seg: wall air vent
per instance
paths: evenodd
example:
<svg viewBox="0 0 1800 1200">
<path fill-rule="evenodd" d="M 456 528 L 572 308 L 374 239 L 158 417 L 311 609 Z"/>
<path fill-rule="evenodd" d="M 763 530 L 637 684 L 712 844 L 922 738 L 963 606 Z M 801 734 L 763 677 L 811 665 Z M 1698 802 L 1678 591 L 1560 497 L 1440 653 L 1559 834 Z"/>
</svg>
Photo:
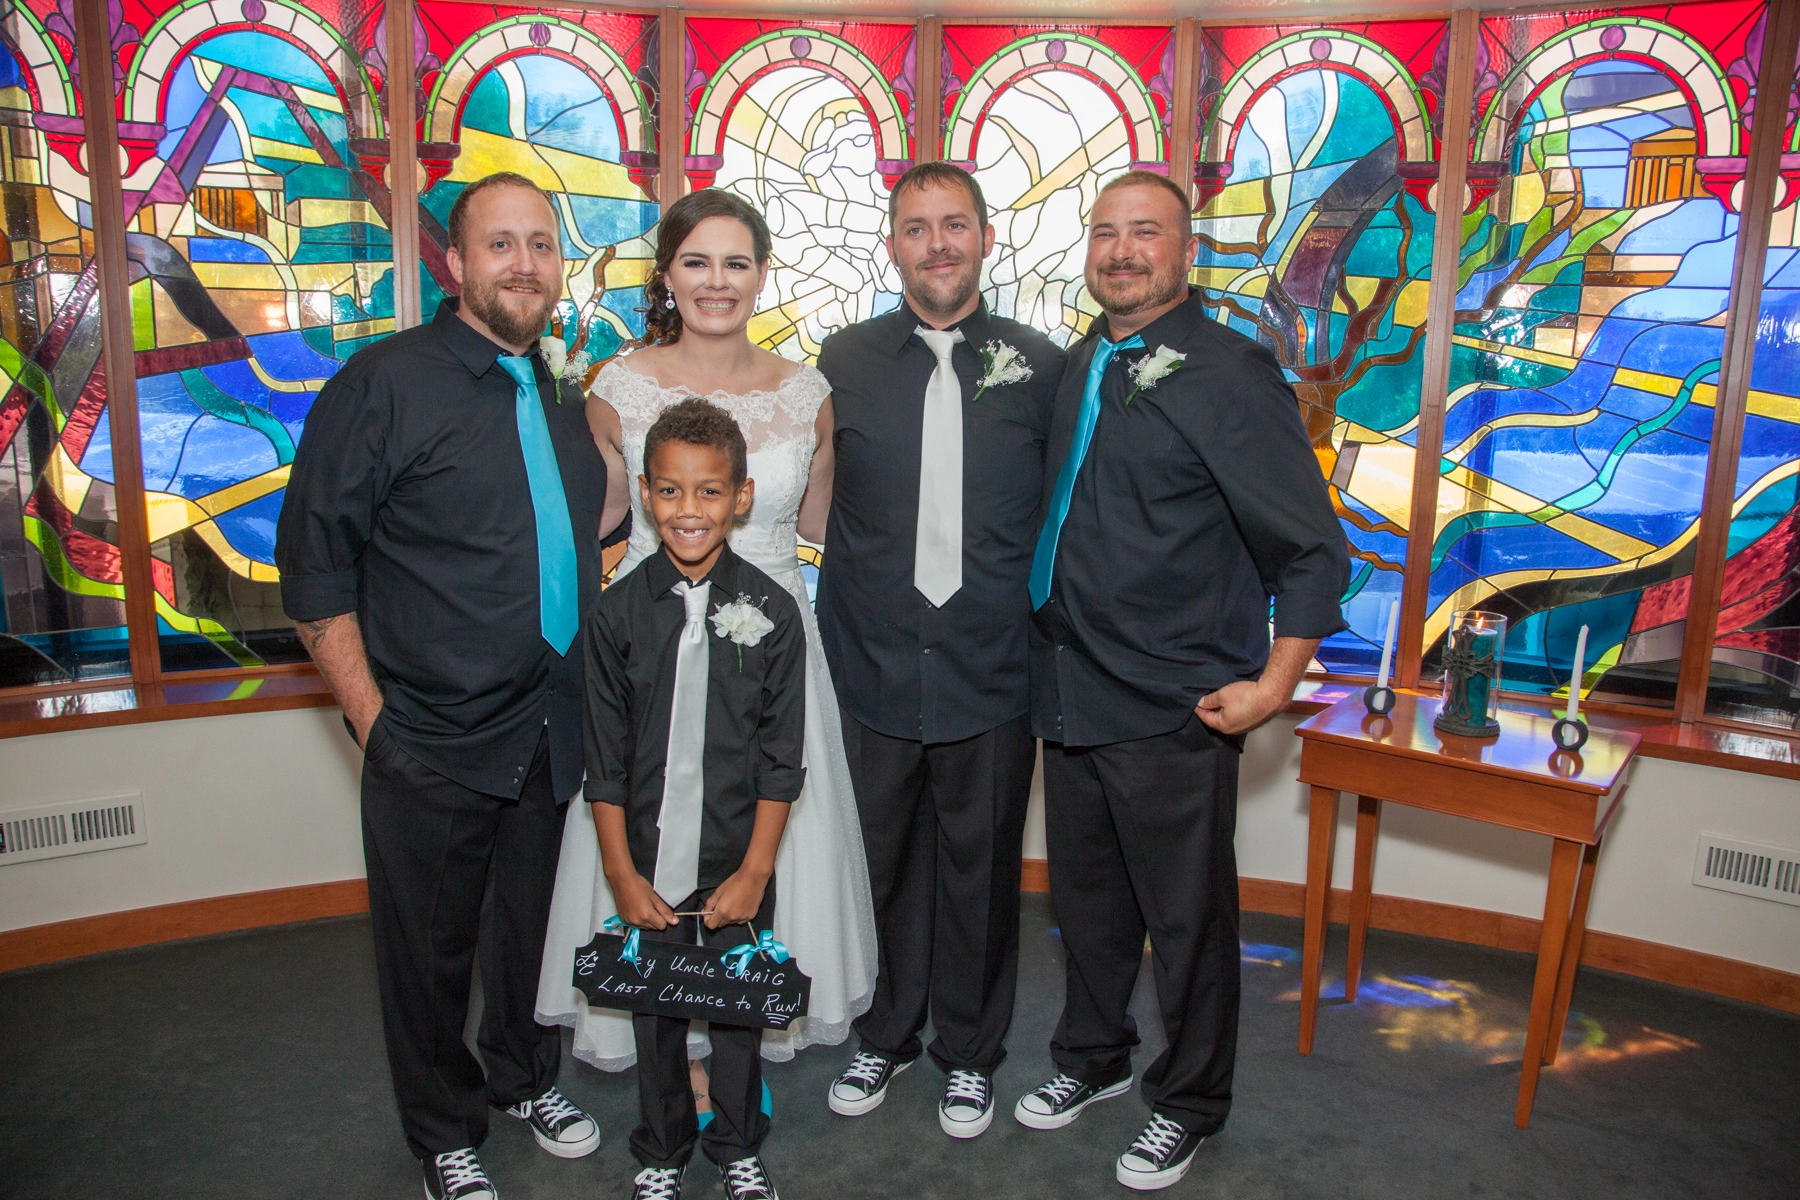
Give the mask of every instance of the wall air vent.
<svg viewBox="0 0 1800 1200">
<path fill-rule="evenodd" d="M 1699 838 L 1693 876 L 1696 885 L 1800 906 L 1800 850 L 1784 849 L 1739 841 L 1703 833 Z"/>
<path fill-rule="evenodd" d="M 0 866 L 146 843 L 148 839 L 142 793 L 67 802 L 9 811 L 0 811 Z"/>
</svg>

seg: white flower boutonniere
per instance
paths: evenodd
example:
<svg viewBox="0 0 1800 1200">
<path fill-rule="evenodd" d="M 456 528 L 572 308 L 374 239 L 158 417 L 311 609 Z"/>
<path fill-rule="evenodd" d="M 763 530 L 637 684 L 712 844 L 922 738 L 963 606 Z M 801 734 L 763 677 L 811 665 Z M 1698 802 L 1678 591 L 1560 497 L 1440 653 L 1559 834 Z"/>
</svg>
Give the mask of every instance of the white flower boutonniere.
<svg viewBox="0 0 1800 1200">
<path fill-rule="evenodd" d="M 743 648 L 757 646 L 763 637 L 774 628 L 774 623 L 747 594 L 740 594 L 735 601 L 723 605 L 710 617 L 718 636 L 727 638 L 738 646 L 738 663 L 740 672 L 743 666 Z"/>
<path fill-rule="evenodd" d="M 552 336 L 540 337 L 539 348 L 553 377 L 561 377 L 566 367 L 568 356 L 566 343 L 560 338 Z"/>
<path fill-rule="evenodd" d="M 976 403 L 989 387 L 1004 386 L 1029 380 L 1034 376 L 1033 369 L 1025 360 L 1021 351 L 1007 343 L 992 341 L 979 351 L 984 364 L 984 373 L 978 381 L 978 389 L 971 401 Z"/>
<path fill-rule="evenodd" d="M 1124 402 L 1127 407 L 1141 390 L 1154 387 L 1163 379 L 1177 370 L 1183 365 L 1186 355 L 1172 350 L 1165 345 L 1159 345 L 1154 354 L 1140 360 L 1131 367 L 1130 373 L 1134 383 L 1133 389 Z"/>
<path fill-rule="evenodd" d="M 581 382 L 592 364 L 591 358 L 585 350 L 572 354 L 568 352 L 566 343 L 559 337 L 546 336 L 540 339 L 539 348 L 553 377 L 561 381 Z"/>
</svg>

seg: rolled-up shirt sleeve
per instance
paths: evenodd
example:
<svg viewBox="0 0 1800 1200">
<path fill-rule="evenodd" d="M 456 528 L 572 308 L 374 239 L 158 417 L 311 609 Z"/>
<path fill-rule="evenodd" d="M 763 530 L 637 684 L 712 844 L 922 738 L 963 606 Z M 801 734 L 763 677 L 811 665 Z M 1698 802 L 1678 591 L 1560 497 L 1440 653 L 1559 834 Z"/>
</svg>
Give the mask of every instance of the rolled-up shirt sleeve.
<svg viewBox="0 0 1800 1200">
<path fill-rule="evenodd" d="M 627 801 L 629 739 L 633 729 L 630 710 L 632 690 L 627 668 L 627 650 L 622 629 L 610 605 L 601 604 L 588 619 L 584 640 L 585 648 L 584 758 L 586 775 L 583 794 L 589 803 L 604 803 L 624 807 Z"/>
<path fill-rule="evenodd" d="M 284 610 L 295 621 L 317 620 L 356 611 L 359 601 L 362 557 L 392 479 L 389 438 L 393 409 L 392 398 L 372 375 L 347 367 L 325 385 L 312 406 L 292 467 L 277 528 L 275 552 Z"/>
<path fill-rule="evenodd" d="M 774 615 L 775 627 L 765 638 L 768 649 L 761 722 L 758 733 L 760 752 L 756 782 L 758 799 L 792 803 L 800 796 L 804 782 L 806 640 L 797 607 L 790 598 Z"/>
<path fill-rule="evenodd" d="M 1193 443 L 1219 486 L 1273 604 L 1274 636 L 1319 640 L 1346 628 L 1340 601 L 1350 576 L 1346 542 L 1299 413 L 1296 397 L 1272 355 L 1262 346 L 1247 345 L 1203 406 L 1207 416 Z"/>
</svg>

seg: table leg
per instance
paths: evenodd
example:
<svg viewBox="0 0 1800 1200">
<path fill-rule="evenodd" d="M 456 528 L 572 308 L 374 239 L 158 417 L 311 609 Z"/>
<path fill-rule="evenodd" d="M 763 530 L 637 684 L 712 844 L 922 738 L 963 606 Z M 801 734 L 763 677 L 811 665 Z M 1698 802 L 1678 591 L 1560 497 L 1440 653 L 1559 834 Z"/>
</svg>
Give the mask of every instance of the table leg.
<svg viewBox="0 0 1800 1200">
<path fill-rule="evenodd" d="M 1349 941 L 1346 971 L 1345 1000 L 1353 1003 L 1357 998 L 1371 905 L 1372 881 L 1372 861 L 1381 812 L 1381 801 L 1375 797 L 1359 796 L 1355 838 L 1353 881 L 1349 915 Z"/>
<path fill-rule="evenodd" d="M 1550 1026 L 1557 981 L 1570 922 L 1571 903 L 1583 849 L 1582 844 L 1556 838 L 1553 848 L 1524 1055 L 1523 1070 L 1514 1123 L 1521 1128 L 1528 1127 L 1537 1084 L 1544 1057 L 1546 1037 Z"/>
<path fill-rule="evenodd" d="M 1336 790 L 1316 785 L 1311 788 L 1308 857 L 1306 882 L 1299 1046 L 1301 1054 L 1311 1054 L 1316 1020 L 1322 955 L 1326 932 L 1326 913 L 1335 845 L 1336 821 L 1339 794 Z"/>
<path fill-rule="evenodd" d="M 1574 904 L 1560 965 L 1554 1004 L 1543 1057 L 1544 1065 L 1554 1065 L 1560 1048 L 1585 935 L 1585 922 L 1591 894 L 1599 847 L 1597 843 L 1584 848 L 1576 884 Z"/>
</svg>

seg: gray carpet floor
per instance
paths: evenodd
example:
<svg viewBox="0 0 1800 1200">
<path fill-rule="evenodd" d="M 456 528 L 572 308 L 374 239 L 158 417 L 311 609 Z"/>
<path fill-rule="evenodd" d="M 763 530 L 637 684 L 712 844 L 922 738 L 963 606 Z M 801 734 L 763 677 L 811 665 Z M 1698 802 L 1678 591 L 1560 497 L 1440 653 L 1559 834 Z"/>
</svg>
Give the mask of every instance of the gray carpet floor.
<svg viewBox="0 0 1800 1200">
<path fill-rule="evenodd" d="M 1325 1003 L 1313 1056 L 1296 1053 L 1299 921 L 1245 914 L 1242 1023 L 1233 1117 L 1169 1197 L 1713 1197 L 1800 1198 L 1800 1018 L 1595 970 L 1582 972 L 1560 1064 L 1544 1073 L 1530 1130 L 1512 1126 L 1532 968 L 1530 957 L 1378 931 L 1371 933 L 1363 993 L 1356 1004 Z M 135 950 L 0 976 L 0 1198 L 419 1197 L 421 1178 L 400 1137 L 385 1068 L 366 919 L 349 918 Z M 898 1078 L 883 1108 L 855 1121 L 830 1115 L 822 1097 L 850 1047 L 817 1048 L 767 1070 L 777 1114 L 764 1156 L 786 1200 L 832 1197 L 1124 1197 L 1111 1166 L 1146 1118 L 1137 1095 L 1097 1104 L 1062 1132 L 1030 1132 L 1009 1119 L 1011 1102 L 1051 1073 L 1047 1045 L 1062 999 L 1061 952 L 1046 898 L 1027 896 L 1018 1005 L 993 1129 L 970 1143 L 945 1138 L 934 1120 L 941 1076 L 928 1062 Z M 542 1154 L 519 1123 L 498 1116 L 482 1157 L 505 1200 L 628 1196 L 635 1168 L 625 1144 L 637 1108 L 632 1075 L 604 1075 L 569 1059 L 561 1087 L 600 1119 L 603 1145 L 592 1158 L 566 1163 Z M 1146 1065 L 1162 1040 L 1146 974 L 1135 1002 Z M 698 1159 L 686 1195 L 721 1197 L 717 1175 Z M 1343 931 L 1337 928 L 1327 962 L 1342 967 Z"/>
</svg>

